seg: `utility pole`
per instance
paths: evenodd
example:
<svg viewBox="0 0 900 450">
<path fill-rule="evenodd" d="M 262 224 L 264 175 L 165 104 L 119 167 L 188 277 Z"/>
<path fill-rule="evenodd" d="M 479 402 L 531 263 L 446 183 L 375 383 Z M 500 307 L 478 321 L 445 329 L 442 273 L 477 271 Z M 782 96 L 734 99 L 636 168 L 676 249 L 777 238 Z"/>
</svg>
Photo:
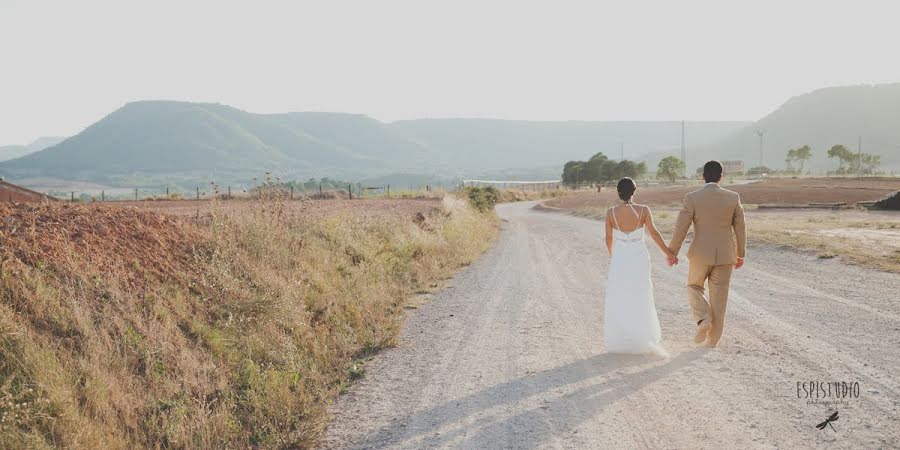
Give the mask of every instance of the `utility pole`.
<svg viewBox="0 0 900 450">
<path fill-rule="evenodd" d="M 765 130 L 760 129 L 756 131 L 756 133 L 759 138 L 759 147 L 760 151 L 759 162 L 759 167 L 763 167 L 764 165 L 763 150 L 763 138 L 766 132 Z"/>
<path fill-rule="evenodd" d="M 862 168 L 861 149 L 862 145 L 861 142 L 862 141 L 861 136 L 861 134 L 858 138 L 858 153 L 857 157 L 858 171 L 858 178 L 861 178 L 862 174 Z"/>
<path fill-rule="evenodd" d="M 683 119 L 681 122 L 681 158 L 685 165 L 685 169 L 683 170 L 686 172 L 681 175 L 686 177 L 687 167 L 686 155 L 685 142 L 685 122 Z"/>
</svg>

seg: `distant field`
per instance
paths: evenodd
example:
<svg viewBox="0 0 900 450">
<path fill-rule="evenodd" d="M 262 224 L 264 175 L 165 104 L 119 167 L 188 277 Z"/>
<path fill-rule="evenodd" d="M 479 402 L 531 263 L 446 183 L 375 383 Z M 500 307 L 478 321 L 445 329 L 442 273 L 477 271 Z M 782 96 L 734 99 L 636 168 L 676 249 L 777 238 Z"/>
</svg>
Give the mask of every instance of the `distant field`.
<svg viewBox="0 0 900 450">
<path fill-rule="evenodd" d="M 773 179 L 746 184 L 725 185 L 726 188 L 738 192 L 744 204 L 799 204 L 845 202 L 852 205 L 862 201 L 877 200 L 900 189 L 900 179 L 864 179 L 860 180 L 839 178 L 800 178 L 796 179 Z M 604 188 L 602 193 L 584 192 L 547 201 L 548 206 L 574 210 L 590 207 L 606 207 L 619 200 L 614 188 Z M 652 205 L 664 205 L 681 204 L 686 193 L 699 188 L 699 186 L 647 187 L 639 186 L 635 196 L 635 202 Z"/>
<path fill-rule="evenodd" d="M 757 209 L 756 204 L 795 204 L 844 202 L 854 204 L 860 201 L 876 200 L 900 189 L 900 180 L 876 179 L 773 179 L 758 183 L 725 186 L 739 193 L 745 206 L 750 244 L 765 244 L 792 247 L 813 252 L 817 257 L 825 259 L 839 257 L 848 262 L 900 274 L 900 213 L 893 211 L 790 209 Z M 664 236 L 669 236 L 673 229 L 684 195 L 698 186 L 679 187 L 639 187 L 635 197 L 636 202 L 652 205 L 655 222 Z M 547 201 L 543 204 L 581 216 L 602 219 L 608 208 L 618 200 L 614 188 L 600 193 L 583 192 Z M 751 249 L 749 257 L 753 258 Z"/>
</svg>

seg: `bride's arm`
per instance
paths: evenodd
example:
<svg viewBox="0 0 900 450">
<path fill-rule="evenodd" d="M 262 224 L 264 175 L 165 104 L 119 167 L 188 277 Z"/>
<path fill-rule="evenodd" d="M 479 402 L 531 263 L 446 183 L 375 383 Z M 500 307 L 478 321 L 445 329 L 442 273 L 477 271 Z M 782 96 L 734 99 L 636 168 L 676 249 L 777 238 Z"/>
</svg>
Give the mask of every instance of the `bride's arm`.
<svg viewBox="0 0 900 450">
<path fill-rule="evenodd" d="M 613 229 L 611 219 L 611 209 L 607 211 L 605 223 L 605 242 L 610 256 L 612 252 L 613 238 Z"/>
<path fill-rule="evenodd" d="M 646 210 L 646 214 L 644 216 L 645 225 L 649 232 L 651 237 L 656 244 L 667 258 L 670 258 L 675 256 L 666 244 L 663 238 L 655 226 L 650 208 L 645 206 Z"/>
</svg>

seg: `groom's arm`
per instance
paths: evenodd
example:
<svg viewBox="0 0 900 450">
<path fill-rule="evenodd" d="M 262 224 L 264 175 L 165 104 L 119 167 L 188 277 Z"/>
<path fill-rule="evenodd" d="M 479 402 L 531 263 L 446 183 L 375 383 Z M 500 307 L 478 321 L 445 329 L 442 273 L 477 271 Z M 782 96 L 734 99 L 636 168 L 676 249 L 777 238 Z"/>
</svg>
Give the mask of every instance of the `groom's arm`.
<svg viewBox="0 0 900 450">
<path fill-rule="evenodd" d="M 737 204 L 734 211 L 733 222 L 733 226 L 736 239 L 737 258 L 745 258 L 746 242 L 746 231 L 744 215 L 744 211 L 740 201 L 740 197 L 738 196 Z"/>
<path fill-rule="evenodd" d="M 669 249 L 677 256 L 689 229 L 693 221 L 694 215 L 694 206 L 692 198 L 688 194 L 685 198 L 684 204 L 682 209 L 679 213 L 676 223 L 674 232 L 669 244 Z"/>
</svg>

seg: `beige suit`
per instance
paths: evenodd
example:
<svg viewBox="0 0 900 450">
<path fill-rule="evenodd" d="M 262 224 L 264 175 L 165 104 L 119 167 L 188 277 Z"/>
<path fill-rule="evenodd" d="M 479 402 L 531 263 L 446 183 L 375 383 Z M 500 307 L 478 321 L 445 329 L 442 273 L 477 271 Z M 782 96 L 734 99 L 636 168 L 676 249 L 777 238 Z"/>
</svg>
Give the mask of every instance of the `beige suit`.
<svg viewBox="0 0 900 450">
<path fill-rule="evenodd" d="M 686 195 L 683 208 L 679 214 L 673 236 L 669 246 L 672 253 L 678 253 L 691 225 L 694 225 L 694 236 L 687 253 L 689 261 L 688 288 L 688 296 L 695 322 L 709 321 L 711 328 L 706 343 L 713 346 L 717 344 L 723 330 L 731 274 L 738 257 L 744 258 L 746 245 L 746 236 L 743 210 L 738 193 L 721 188 L 717 183 L 707 183 L 704 187 Z M 709 279 L 709 300 L 704 294 L 704 286 Z"/>
</svg>

